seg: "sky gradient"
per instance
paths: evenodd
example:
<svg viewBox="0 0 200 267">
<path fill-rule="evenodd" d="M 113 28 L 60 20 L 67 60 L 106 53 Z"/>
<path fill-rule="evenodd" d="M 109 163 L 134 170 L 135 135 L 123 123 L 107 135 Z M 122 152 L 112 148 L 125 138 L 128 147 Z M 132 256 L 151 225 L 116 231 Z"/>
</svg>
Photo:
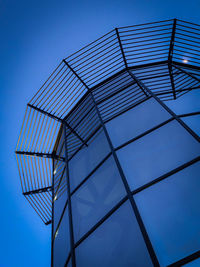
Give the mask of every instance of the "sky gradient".
<svg viewBox="0 0 200 267">
<path fill-rule="evenodd" d="M 50 238 L 51 226 L 45 226 L 26 200 L 22 195 L 14 152 L 27 103 L 62 59 L 116 27 L 175 18 L 181 19 L 200 24 L 200 0 L 169 0 L 165 1 L 157 0 L 123 0 L 104 0 L 98 1 L 94 0 L 86 1 L 59 0 L 55 1 L 45 0 L 26 1 L 22 0 L 0 0 L 0 32 L 1 36 L 0 49 L 1 65 L 0 90 L 1 94 L 0 101 L 1 108 L 0 119 L 1 150 L 0 154 L 1 172 L 0 184 L 1 218 L 0 222 L 1 230 L 0 257 L 1 255 L 0 267 L 14 266 L 34 266 L 43 267 L 50 266 Z"/>
</svg>

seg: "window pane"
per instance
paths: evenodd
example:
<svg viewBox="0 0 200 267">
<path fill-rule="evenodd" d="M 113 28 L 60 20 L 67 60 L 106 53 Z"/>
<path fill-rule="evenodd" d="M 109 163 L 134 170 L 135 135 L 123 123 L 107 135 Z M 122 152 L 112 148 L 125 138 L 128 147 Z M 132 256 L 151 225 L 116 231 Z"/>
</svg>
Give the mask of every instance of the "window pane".
<svg viewBox="0 0 200 267">
<path fill-rule="evenodd" d="M 194 115 L 196 116 L 191 116 L 182 118 L 182 119 L 196 134 L 200 136 L 200 115 Z"/>
<path fill-rule="evenodd" d="M 57 236 L 55 237 L 54 244 L 54 252 L 53 250 L 54 256 L 54 266 L 58 267 L 62 267 L 64 266 L 68 256 L 70 250 L 70 246 L 69 227 L 68 208 L 68 206 L 67 206 L 57 233 Z"/>
<path fill-rule="evenodd" d="M 86 233 L 95 224 L 114 206 L 119 202 L 121 198 L 125 196 L 126 192 L 117 168 L 115 162 L 111 156 L 88 180 L 73 194 L 72 199 L 72 209 L 74 230 L 75 240 L 78 241 L 82 235 Z"/>
<path fill-rule="evenodd" d="M 88 147 L 85 147 L 80 150 L 69 162 L 70 180 L 70 185 L 71 191 L 93 170 L 100 162 L 110 152 L 106 137 L 105 136 L 103 131 L 101 130 L 92 138 L 93 140 L 89 142 L 89 143 Z"/>
<path fill-rule="evenodd" d="M 126 177 L 131 188 L 132 189 L 137 188 L 154 179 L 191 160 L 196 157 L 200 154 L 200 145 L 178 122 L 174 120 L 149 134 L 124 147 L 117 152 L 118 157 L 120 161 Z"/>
<path fill-rule="evenodd" d="M 166 266 L 183 258 L 199 250 L 200 230 L 199 232 L 200 218 L 200 211 L 199 207 L 200 197 L 200 181 L 199 177 L 200 171 L 200 163 L 198 162 L 187 168 L 162 181 L 135 195 L 135 199 L 155 250 L 162 266 Z"/>
<path fill-rule="evenodd" d="M 82 267 L 90 266 L 101 267 L 119 267 L 127 266 L 141 267 L 146 266 L 144 267 L 154 266 L 152 264 L 142 236 L 134 215 L 133 211 L 130 205 L 129 201 L 127 201 L 98 228 L 79 245 L 76 250 L 76 258 L 77 266 Z"/>
<path fill-rule="evenodd" d="M 57 199 L 55 197 L 54 200 L 54 232 L 56 231 L 57 227 L 58 224 L 62 213 L 67 200 L 67 192 L 66 190 L 60 195 L 59 195 Z"/>
<path fill-rule="evenodd" d="M 200 110 L 200 90 L 193 90 L 185 94 L 179 98 L 175 100 L 164 102 L 177 114 L 181 114 L 198 111 Z"/>
<path fill-rule="evenodd" d="M 63 211 L 65 204 L 67 200 L 67 187 L 66 172 L 65 168 L 66 164 L 65 162 L 57 161 L 55 159 L 54 164 L 54 231 L 56 231 L 57 225 L 60 219 L 60 217 Z"/>
<path fill-rule="evenodd" d="M 137 136 L 170 118 L 169 114 L 158 102 L 151 98 L 119 116 L 107 123 L 106 126 L 114 147 L 116 147 Z"/>
</svg>

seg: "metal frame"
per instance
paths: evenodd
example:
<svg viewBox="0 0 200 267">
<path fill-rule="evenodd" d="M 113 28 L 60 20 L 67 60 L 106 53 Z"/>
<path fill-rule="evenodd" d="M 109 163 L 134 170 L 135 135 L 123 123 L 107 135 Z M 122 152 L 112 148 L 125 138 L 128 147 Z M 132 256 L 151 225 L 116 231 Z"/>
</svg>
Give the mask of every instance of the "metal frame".
<svg viewBox="0 0 200 267">
<path fill-rule="evenodd" d="M 68 198 L 60 219 L 59 226 L 66 207 L 67 206 L 69 213 L 70 236 L 71 248 L 66 264 L 72 258 L 72 266 L 76 266 L 75 253 L 75 248 L 100 225 L 118 208 L 127 200 L 129 200 L 135 214 L 152 261 L 155 266 L 160 266 L 136 204 L 133 196 L 151 185 L 163 180 L 182 169 L 200 160 L 198 157 L 143 186 L 135 191 L 131 191 L 118 159 L 116 151 L 126 144 L 114 149 L 112 143 L 105 126 L 107 122 L 145 101 L 151 98 L 155 99 L 165 110 L 171 114 L 172 118 L 158 125 L 127 142 L 133 142 L 168 123 L 174 119 L 200 143 L 200 137 L 195 133 L 182 121 L 181 117 L 199 115 L 200 111 L 184 114 L 174 114 L 162 101 L 174 100 L 192 90 L 200 89 L 200 36 L 200 26 L 192 23 L 175 19 L 125 27 L 116 28 L 62 61 L 52 74 L 28 104 L 17 145 L 16 154 L 23 194 L 46 224 L 53 223 L 54 213 L 54 183 L 60 188 L 56 194 L 58 198 L 67 190 Z M 125 197 L 78 241 L 74 244 L 71 204 L 71 195 L 112 155 L 114 159 L 127 193 Z M 78 186 L 70 194 L 70 180 L 68 163 L 83 147 L 87 147 L 98 130 L 102 129 L 106 137 L 111 151 Z M 62 182 L 54 179 L 54 161 L 65 163 L 66 182 L 62 177 Z M 199 251 L 169 266 L 178 266 L 199 257 Z M 55 236 L 52 229 L 52 250 Z M 53 251 L 52 253 L 52 266 L 53 264 Z"/>
</svg>

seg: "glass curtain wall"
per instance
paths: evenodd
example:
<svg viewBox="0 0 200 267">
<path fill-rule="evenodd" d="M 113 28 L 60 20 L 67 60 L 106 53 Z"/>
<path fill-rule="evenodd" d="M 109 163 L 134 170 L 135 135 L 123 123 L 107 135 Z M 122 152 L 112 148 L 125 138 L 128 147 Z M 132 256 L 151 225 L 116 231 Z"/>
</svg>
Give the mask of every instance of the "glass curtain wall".
<svg viewBox="0 0 200 267">
<path fill-rule="evenodd" d="M 65 155 L 65 162 L 54 160 L 53 229 L 53 266 L 103 266 L 107 267 L 114 266 L 176 266 L 177 262 L 198 251 L 200 235 L 199 228 L 199 219 L 200 215 L 198 201 L 200 197 L 199 191 L 200 183 L 199 177 L 200 169 L 200 147 L 197 122 L 192 122 L 194 116 L 189 116 L 181 121 L 179 119 L 185 105 L 181 101 L 180 108 L 175 102 L 168 105 L 179 117 L 170 112 L 153 97 L 149 97 L 111 120 L 103 121 L 97 105 L 93 103 L 94 107 L 93 112 L 98 118 L 98 125 L 90 136 L 86 138 L 84 143 L 76 142 L 77 136 L 63 129 L 59 144 L 60 154 Z M 199 266 L 197 261 L 184 266 Z M 76 130 L 80 134 L 80 128 Z M 72 134 L 74 139 L 72 145 Z"/>
</svg>

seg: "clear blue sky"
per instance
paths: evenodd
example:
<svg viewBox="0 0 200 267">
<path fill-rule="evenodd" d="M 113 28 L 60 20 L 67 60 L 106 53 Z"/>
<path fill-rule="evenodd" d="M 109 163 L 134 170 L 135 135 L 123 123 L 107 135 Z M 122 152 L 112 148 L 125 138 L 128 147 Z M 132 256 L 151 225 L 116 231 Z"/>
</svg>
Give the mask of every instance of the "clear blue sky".
<svg viewBox="0 0 200 267">
<path fill-rule="evenodd" d="M 98 0 L 83 1 L 77 0 L 59 0 L 55 1 L 47 0 L 0 0 L 0 34 L 1 38 L 0 45 L 0 90 L 1 94 L 0 101 L 0 124 L 1 145 L 0 156 L 1 164 L 0 191 L 0 212 L 1 216 L 0 223 L 1 234 L 0 251 L 0 267 L 9 266 L 15 267 L 34 266 L 43 267 L 50 266 L 50 236 L 51 226 L 45 226 L 29 205 L 25 198 L 21 195 L 21 191 L 14 152 L 25 109 L 25 105 L 57 65 L 61 59 L 109 31 L 115 27 L 168 19 L 174 17 L 200 24 L 200 0 Z"/>
</svg>

